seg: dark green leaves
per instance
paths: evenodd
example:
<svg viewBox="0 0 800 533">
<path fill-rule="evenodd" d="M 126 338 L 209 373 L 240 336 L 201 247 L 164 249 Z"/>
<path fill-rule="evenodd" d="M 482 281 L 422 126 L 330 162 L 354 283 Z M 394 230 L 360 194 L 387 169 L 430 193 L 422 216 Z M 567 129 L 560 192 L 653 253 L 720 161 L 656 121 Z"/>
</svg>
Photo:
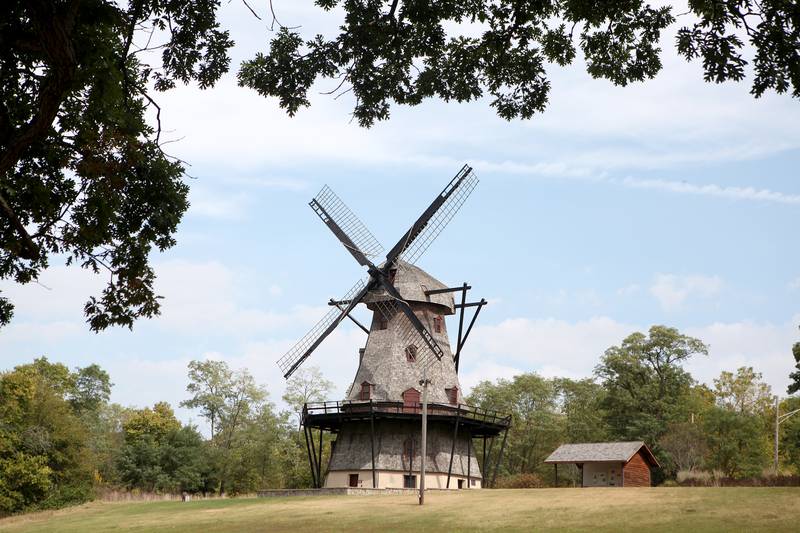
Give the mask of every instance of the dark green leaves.
<svg viewBox="0 0 800 533">
<path fill-rule="evenodd" d="M 740 81 L 746 76 L 745 68 L 748 63 L 743 54 L 746 38 L 755 51 L 752 66 L 754 76 L 751 93 L 758 97 L 771 88 L 780 93 L 791 91 L 793 97 L 800 97 L 800 10 L 796 2 L 781 0 L 770 0 L 759 2 L 744 0 L 724 2 L 718 0 L 690 1 L 690 9 L 700 20 L 691 27 L 683 27 L 677 34 L 677 46 L 679 53 L 687 59 L 702 58 L 705 80 L 719 83 L 729 80 Z"/>
<path fill-rule="evenodd" d="M 576 56 L 575 39 L 580 41 L 590 72 L 594 77 L 605 77 L 620 85 L 653 77 L 661 68 L 658 43 L 661 31 L 673 21 L 669 8 L 654 9 L 640 2 L 545 2 L 500 0 L 460 2 L 349 0 L 316 2 L 325 10 L 341 4 L 346 14 L 340 34 L 329 41 L 320 37 L 304 43 L 299 34 L 283 28 L 272 42 L 269 51 L 243 63 L 239 76 L 240 84 L 254 89 L 264 96 L 275 96 L 291 116 L 301 107 L 309 105 L 308 92 L 317 80 L 332 79 L 333 94 L 351 90 L 355 98 L 354 116 L 363 127 L 388 118 L 392 103 L 414 105 L 433 97 L 464 102 L 491 95 L 490 104 L 503 119 L 529 118 L 546 108 L 550 88 L 545 63 L 570 64 Z M 580 28 L 579 36 L 572 33 L 576 26 Z"/>
</svg>

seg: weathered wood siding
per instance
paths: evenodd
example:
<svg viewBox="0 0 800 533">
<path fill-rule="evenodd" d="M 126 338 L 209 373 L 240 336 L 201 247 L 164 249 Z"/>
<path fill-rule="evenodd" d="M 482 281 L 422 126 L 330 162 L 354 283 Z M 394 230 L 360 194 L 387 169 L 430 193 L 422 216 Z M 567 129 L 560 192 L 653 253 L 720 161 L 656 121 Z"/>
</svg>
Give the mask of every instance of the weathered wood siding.
<svg viewBox="0 0 800 533">
<path fill-rule="evenodd" d="M 623 486 L 628 487 L 647 487 L 651 486 L 651 477 L 649 465 L 643 456 L 640 449 L 623 468 Z"/>
</svg>

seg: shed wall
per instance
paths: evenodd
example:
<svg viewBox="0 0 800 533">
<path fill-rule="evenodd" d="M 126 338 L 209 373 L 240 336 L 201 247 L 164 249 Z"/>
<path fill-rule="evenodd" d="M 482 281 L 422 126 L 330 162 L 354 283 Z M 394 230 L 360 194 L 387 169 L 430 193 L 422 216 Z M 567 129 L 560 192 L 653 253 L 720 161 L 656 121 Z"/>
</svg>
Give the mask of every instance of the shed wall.
<svg viewBox="0 0 800 533">
<path fill-rule="evenodd" d="M 640 449 L 624 467 L 623 471 L 624 479 L 624 486 L 629 487 L 651 487 L 651 474 L 649 465 L 643 456 Z"/>
<path fill-rule="evenodd" d="M 583 487 L 589 487 L 621 486 L 622 463 L 610 462 L 589 462 L 584 464 L 583 471 Z"/>
</svg>

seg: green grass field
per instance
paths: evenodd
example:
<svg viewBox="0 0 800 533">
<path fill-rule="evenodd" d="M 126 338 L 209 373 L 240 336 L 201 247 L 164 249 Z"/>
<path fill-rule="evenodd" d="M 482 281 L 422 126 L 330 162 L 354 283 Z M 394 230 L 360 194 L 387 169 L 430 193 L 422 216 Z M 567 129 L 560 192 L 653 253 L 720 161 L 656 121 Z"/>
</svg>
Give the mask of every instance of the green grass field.
<svg viewBox="0 0 800 533">
<path fill-rule="evenodd" d="M 0 532 L 169 531 L 187 532 L 252 531 L 415 531 L 448 532 L 496 530 L 508 531 L 575 530 L 611 531 L 630 530 L 666 531 L 797 531 L 800 526 L 800 488 L 663 488 L 641 489 L 610 488 L 606 489 L 556 489 L 468 491 L 449 493 L 430 493 L 421 509 L 413 496 L 347 496 L 288 498 L 257 498 L 177 502 L 111 503 L 96 502 L 58 511 L 37 513 L 0 520 Z"/>
</svg>

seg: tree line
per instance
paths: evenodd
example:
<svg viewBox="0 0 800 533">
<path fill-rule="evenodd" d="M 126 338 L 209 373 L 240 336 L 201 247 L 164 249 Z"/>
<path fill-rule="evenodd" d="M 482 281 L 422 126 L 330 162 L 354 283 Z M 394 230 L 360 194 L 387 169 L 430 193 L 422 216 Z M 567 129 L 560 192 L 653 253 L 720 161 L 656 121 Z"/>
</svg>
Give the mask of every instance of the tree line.
<svg viewBox="0 0 800 533">
<path fill-rule="evenodd" d="M 291 410 L 277 411 L 266 392 L 246 370 L 232 371 L 224 361 L 191 361 L 188 370 L 188 398 L 179 405 L 197 410 L 207 422 L 211 433 L 205 437 L 194 424 L 181 423 L 167 401 L 141 408 L 125 407 L 109 401 L 112 385 L 110 375 L 96 364 L 74 370 L 43 357 L 0 374 L 0 515 L 36 509 L 56 508 L 89 500 L 106 488 L 163 493 L 242 494 L 266 488 L 297 488 L 311 486 L 311 476 L 296 416 L 303 403 L 323 399 L 333 386 L 314 369 L 304 371 L 288 384 L 284 400 Z"/>
<path fill-rule="evenodd" d="M 72 369 L 43 357 L 0 374 L 0 515 L 36 509 L 53 508 L 89 500 L 105 488 L 162 493 L 243 494 L 266 488 L 310 488 L 312 481 L 300 423 L 303 403 L 327 399 L 333 387 L 315 367 L 299 371 L 289 382 L 282 398 L 289 409 L 278 411 L 265 390 L 247 370 L 232 370 L 224 361 L 191 361 L 188 366 L 187 397 L 179 406 L 195 410 L 206 421 L 209 435 L 203 435 L 195 424 L 180 422 L 166 401 L 138 409 L 109 402 L 112 386 L 110 375 L 96 364 Z M 708 355 L 707 345 L 672 328 L 653 326 L 647 334 L 635 333 L 604 352 L 590 379 L 547 378 L 532 372 L 476 385 L 466 400 L 469 404 L 512 414 L 498 486 L 534 486 L 552 483 L 552 471 L 541 462 L 562 443 L 626 440 L 644 440 L 653 451 L 662 467 L 654 473 L 657 482 L 673 479 L 681 473 L 707 471 L 734 478 L 760 476 L 771 468 L 775 407 L 773 392 L 751 366 L 723 372 L 709 385 L 698 383 L 682 365 L 691 358 Z M 779 471 L 800 474 L 800 414 L 781 424 Z M 800 408 L 800 397 L 789 397 L 780 403 L 781 414 Z M 796 390 L 800 377 L 795 371 L 790 391 Z"/>
<path fill-rule="evenodd" d="M 534 373 L 520 374 L 509 380 L 483 381 L 476 386 L 467 400 L 471 404 L 512 413 L 512 420 L 500 473 L 511 486 L 516 482 L 531 485 L 552 483 L 553 470 L 542 461 L 562 443 L 642 440 L 650 447 L 662 467 L 654 472 L 655 482 L 708 472 L 714 475 L 735 478 L 760 477 L 772 469 L 775 422 L 775 397 L 760 373 L 749 366 L 723 372 L 709 385 L 697 382 L 682 365 L 691 358 L 708 355 L 708 348 L 702 341 L 682 334 L 673 328 L 653 326 L 647 334 L 634 333 L 604 353 L 594 370 L 594 377 L 585 379 L 546 378 Z M 779 473 L 800 473 L 800 419 L 799 415 L 781 424 L 779 439 Z M 780 413 L 800 408 L 800 398 L 790 396 L 779 404 Z M 567 473 L 579 484 L 576 471 Z M 788 392 L 797 391 L 797 385 L 791 385 Z M 800 347 L 795 347 L 795 357 L 800 351 Z"/>
</svg>

